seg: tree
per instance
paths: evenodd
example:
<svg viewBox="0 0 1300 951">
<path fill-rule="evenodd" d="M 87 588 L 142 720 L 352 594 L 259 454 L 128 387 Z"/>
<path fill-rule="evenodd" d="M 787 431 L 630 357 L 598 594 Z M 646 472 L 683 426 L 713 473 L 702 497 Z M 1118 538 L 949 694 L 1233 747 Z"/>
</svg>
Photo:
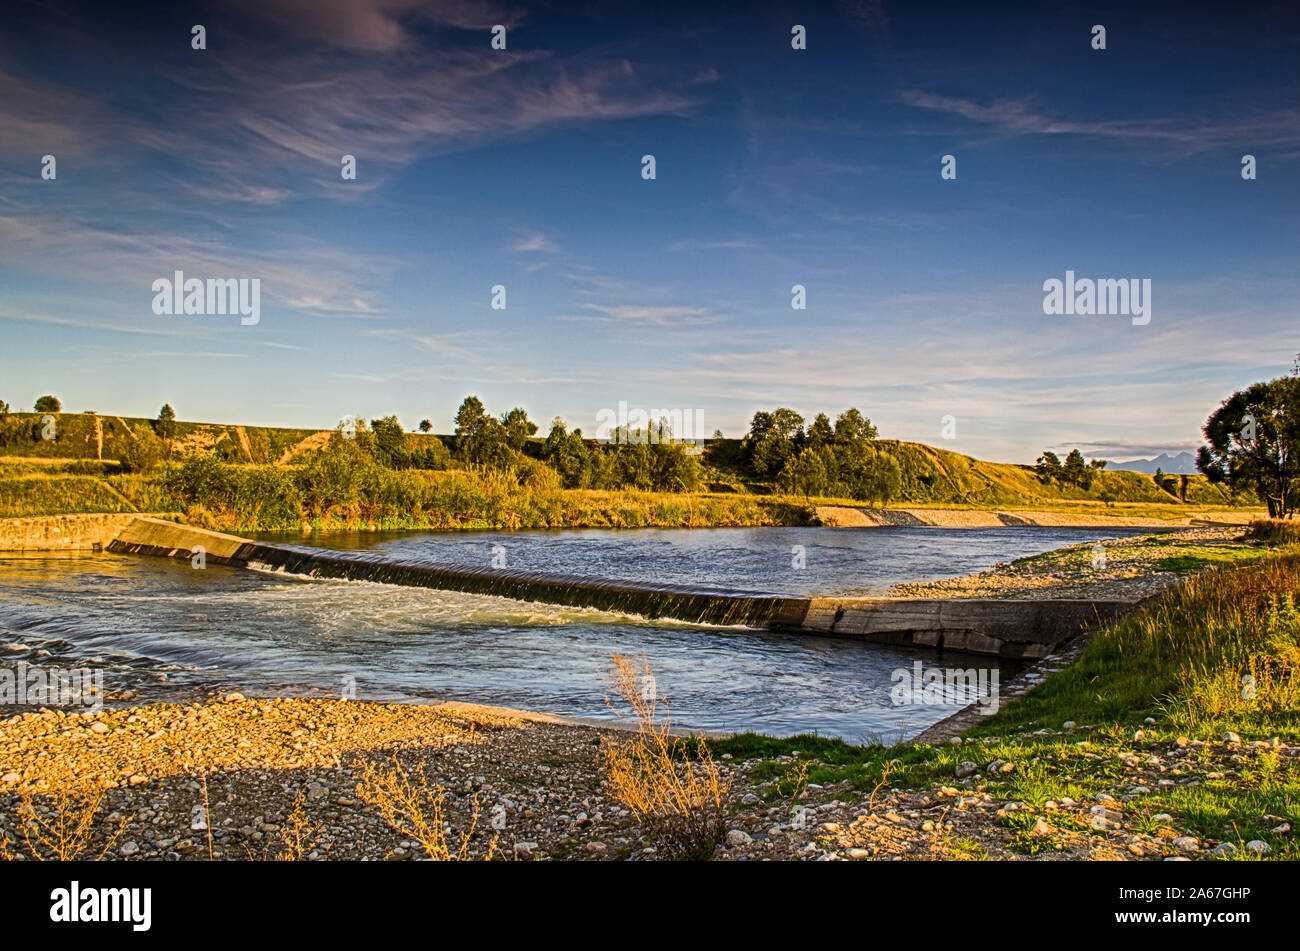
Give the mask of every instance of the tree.
<svg viewBox="0 0 1300 951">
<path fill-rule="evenodd" d="M 817 448 L 831 444 L 834 438 L 834 434 L 829 419 L 825 413 L 818 413 L 808 430 L 807 435 L 808 445 Z"/>
<path fill-rule="evenodd" d="M 10 412 L 10 405 L 7 401 L 0 400 L 0 419 L 6 418 Z"/>
<path fill-rule="evenodd" d="M 407 459 L 404 431 L 395 414 L 383 418 L 370 421 L 371 430 L 374 435 L 374 451 L 377 461 L 388 468 L 400 468 L 406 465 Z"/>
<path fill-rule="evenodd" d="M 498 469 L 509 469 L 515 459 L 507 440 L 506 431 L 499 420 L 486 413 L 480 400 L 474 396 L 469 396 L 463 402 L 456 415 L 456 447 L 463 459 L 471 464 Z"/>
<path fill-rule="evenodd" d="M 422 419 L 418 426 L 420 433 L 430 433 L 433 427 L 431 420 L 427 419 Z"/>
<path fill-rule="evenodd" d="M 61 401 L 56 397 L 52 395 L 44 395 L 37 399 L 34 406 L 34 411 L 38 413 L 59 413 L 61 410 Z"/>
<path fill-rule="evenodd" d="M 1035 470 L 1041 481 L 1046 483 L 1060 478 L 1062 467 L 1059 457 L 1049 450 L 1045 450 L 1036 462 Z"/>
<path fill-rule="evenodd" d="M 857 408 L 851 408 L 837 416 L 835 427 L 835 437 L 837 441 L 846 444 L 859 443 L 874 440 L 877 436 L 877 429 L 868 418 L 864 417 Z"/>
<path fill-rule="evenodd" d="M 1068 455 L 1062 467 L 1061 480 L 1078 486 L 1086 491 L 1090 489 L 1095 475 L 1095 470 L 1088 467 L 1081 452 L 1076 447 Z"/>
<path fill-rule="evenodd" d="M 154 429 L 159 438 L 165 441 L 169 441 L 173 438 L 175 431 L 175 412 L 169 404 L 164 404 L 160 410 Z"/>
<path fill-rule="evenodd" d="M 510 447 L 516 451 L 521 451 L 526 444 L 529 438 L 537 433 L 539 426 L 529 420 L 526 412 L 523 408 L 517 407 L 503 415 L 501 421 Z"/>
<path fill-rule="evenodd" d="M 1291 517 L 1297 505 L 1297 487 L 1300 483 L 1300 379 L 1294 371 L 1291 375 L 1252 385 L 1229 396 L 1208 419 L 1202 431 L 1207 443 L 1198 450 L 1197 467 L 1213 483 L 1227 483 L 1234 491 L 1248 487 L 1267 507 L 1271 518 Z"/>
</svg>

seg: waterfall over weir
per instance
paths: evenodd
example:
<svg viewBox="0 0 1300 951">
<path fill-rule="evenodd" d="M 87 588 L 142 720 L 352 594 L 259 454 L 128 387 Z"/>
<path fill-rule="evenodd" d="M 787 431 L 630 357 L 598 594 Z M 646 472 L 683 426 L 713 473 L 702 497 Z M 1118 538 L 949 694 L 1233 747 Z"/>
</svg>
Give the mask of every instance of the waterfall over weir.
<svg viewBox="0 0 1300 951">
<path fill-rule="evenodd" d="M 1112 621 L 1135 606 L 1132 602 L 1073 600 L 926 599 L 797 597 L 692 587 L 603 580 L 560 574 L 460 566 L 393 558 L 369 552 L 338 551 L 270 544 L 140 516 L 108 544 L 111 553 L 194 559 L 200 554 L 204 562 L 317 577 L 425 587 L 577 607 L 588 607 L 653 619 L 670 618 L 691 623 L 779 628 L 823 634 L 860 636 L 884 642 L 1017 658 L 1039 658 L 1089 625 Z"/>
</svg>

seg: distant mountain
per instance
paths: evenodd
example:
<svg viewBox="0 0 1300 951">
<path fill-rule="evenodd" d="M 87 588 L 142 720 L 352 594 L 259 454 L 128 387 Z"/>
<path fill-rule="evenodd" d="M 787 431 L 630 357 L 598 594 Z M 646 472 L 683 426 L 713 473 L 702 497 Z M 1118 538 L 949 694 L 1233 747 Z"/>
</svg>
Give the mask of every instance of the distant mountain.
<svg viewBox="0 0 1300 951">
<path fill-rule="evenodd" d="M 1111 462 L 1106 469 L 1130 471 L 1154 475 L 1158 467 L 1164 474 L 1196 474 L 1195 455 L 1185 451 L 1174 456 L 1164 453 L 1152 459 L 1142 459 L 1123 462 Z"/>
</svg>

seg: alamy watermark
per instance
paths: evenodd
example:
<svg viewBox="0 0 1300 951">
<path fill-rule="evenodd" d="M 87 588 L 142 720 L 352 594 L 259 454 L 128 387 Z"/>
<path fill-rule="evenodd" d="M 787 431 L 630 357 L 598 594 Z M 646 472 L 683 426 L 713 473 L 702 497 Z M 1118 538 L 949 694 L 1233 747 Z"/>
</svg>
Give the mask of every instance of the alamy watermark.
<svg viewBox="0 0 1300 951">
<path fill-rule="evenodd" d="M 203 316 L 240 315 L 242 325 L 256 325 L 260 320 L 260 278 L 197 279 L 185 278 L 182 271 L 176 270 L 173 279 L 159 278 L 152 283 L 152 290 L 156 293 L 151 306 L 155 315 L 198 315 Z"/>
<path fill-rule="evenodd" d="M 611 442 L 617 444 L 669 444 L 680 443 L 701 444 L 706 434 L 702 409 L 654 408 L 648 410 L 638 407 L 629 408 L 627 401 L 619 401 L 617 409 L 603 408 L 598 411 L 595 438 L 599 441 Z"/>
<path fill-rule="evenodd" d="M 1151 322 L 1151 279 L 1106 279 L 1075 278 L 1075 271 L 1067 270 L 1064 282 L 1054 278 L 1046 280 L 1042 286 L 1044 293 L 1043 312 L 1047 315 L 1093 315 L 1130 316 L 1133 326 L 1143 326 Z"/>
<path fill-rule="evenodd" d="M 36 667 L 19 660 L 15 668 L 0 667 L 0 705 L 74 706 L 81 705 L 95 712 L 102 710 L 104 693 L 104 671 L 73 668 L 66 670 L 56 667 Z"/>
<path fill-rule="evenodd" d="M 988 713 L 995 713 L 1000 705 L 1000 671 L 996 668 L 954 668 L 926 667 L 917 659 L 911 668 L 896 668 L 891 675 L 891 701 L 895 706 L 910 705 L 924 705 L 928 706 L 947 705 L 964 706 L 977 702 Z"/>
</svg>

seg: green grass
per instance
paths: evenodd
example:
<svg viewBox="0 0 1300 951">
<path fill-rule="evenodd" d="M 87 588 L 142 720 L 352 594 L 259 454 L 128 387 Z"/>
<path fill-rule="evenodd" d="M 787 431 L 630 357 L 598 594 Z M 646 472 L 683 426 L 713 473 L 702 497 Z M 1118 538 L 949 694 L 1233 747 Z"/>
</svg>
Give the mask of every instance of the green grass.
<svg viewBox="0 0 1300 951">
<path fill-rule="evenodd" d="M 1012 832 L 1009 848 L 1029 856 L 1057 848 L 1049 838 L 1030 835 L 1035 813 L 1062 830 L 1087 831 L 1081 819 L 1061 811 L 1042 812 L 1048 800 L 1086 800 L 1105 790 L 1117 795 L 1130 779 L 1120 756 L 1134 755 L 1144 764 L 1155 750 L 1163 754 L 1182 736 L 1214 743 L 1229 729 L 1249 741 L 1276 736 L 1289 745 L 1300 740 L 1300 552 L 1283 550 L 1247 563 L 1222 565 L 1182 583 L 1151 606 L 1096 637 L 1076 662 L 966 733 L 964 745 L 856 745 L 810 734 L 781 739 L 746 733 L 712 743 L 714 753 L 748 762 L 750 779 L 766 786 L 762 799 L 778 800 L 791 767 L 777 758 L 795 756 L 808 767 L 808 782 L 823 784 L 844 780 L 867 793 L 884 781 L 901 789 L 953 784 L 956 764 L 967 759 L 980 767 L 975 786 L 1002 800 L 1024 802 L 1031 811 L 1008 814 L 1001 823 Z M 1151 834 L 1166 826 L 1237 845 L 1237 860 L 1251 860 L 1244 843 L 1257 838 L 1273 847 L 1271 858 L 1300 859 L 1300 844 L 1294 836 L 1274 833 L 1279 821 L 1300 822 L 1300 763 L 1268 749 L 1244 749 L 1238 765 L 1208 745 L 1167 763 L 1170 777 L 1195 778 L 1198 784 L 1158 787 L 1126 805 L 1128 827 Z M 949 843 L 955 858 L 987 858 L 980 843 L 967 839 Z M 1011 771 L 988 776 L 985 768 L 996 759 L 1014 764 Z M 1243 677 L 1253 677 L 1253 690 L 1243 689 Z M 1173 821 L 1154 820 L 1159 813 L 1171 813 Z M 1081 725 L 1063 732 L 1065 720 Z"/>
</svg>

